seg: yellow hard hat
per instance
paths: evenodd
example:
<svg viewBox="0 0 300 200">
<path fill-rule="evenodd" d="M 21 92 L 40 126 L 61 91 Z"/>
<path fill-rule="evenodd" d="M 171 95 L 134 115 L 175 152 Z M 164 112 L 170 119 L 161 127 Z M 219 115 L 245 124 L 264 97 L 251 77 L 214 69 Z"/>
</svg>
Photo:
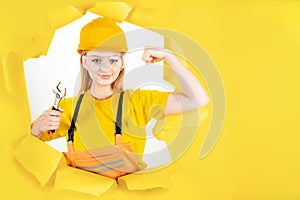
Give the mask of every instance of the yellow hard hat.
<svg viewBox="0 0 300 200">
<path fill-rule="evenodd" d="M 84 26 L 81 31 L 80 36 L 80 43 L 78 47 L 78 51 L 87 50 L 105 50 L 110 51 L 127 52 L 128 50 L 125 35 L 124 33 L 118 25 L 112 20 L 104 18 L 97 18 L 92 21 Z"/>
</svg>

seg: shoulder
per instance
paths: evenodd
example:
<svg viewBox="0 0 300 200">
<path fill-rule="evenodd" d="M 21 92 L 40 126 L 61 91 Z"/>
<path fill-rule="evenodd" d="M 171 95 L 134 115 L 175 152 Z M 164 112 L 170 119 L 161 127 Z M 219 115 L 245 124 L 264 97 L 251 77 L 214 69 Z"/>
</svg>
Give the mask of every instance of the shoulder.
<svg viewBox="0 0 300 200">
<path fill-rule="evenodd" d="M 76 97 L 69 97 L 62 99 L 60 103 L 61 108 L 62 107 L 65 107 L 72 106 L 73 102 L 74 104 L 75 99 L 79 99 Z"/>
<path fill-rule="evenodd" d="M 129 89 L 124 91 L 124 96 L 126 96 L 132 101 L 139 102 L 152 101 L 156 101 L 161 99 L 165 99 L 168 97 L 169 93 L 170 92 L 165 92 L 156 90 L 152 90 L 140 89 L 140 88 L 135 90 Z"/>
<path fill-rule="evenodd" d="M 148 95 L 146 94 L 150 92 L 145 90 L 139 89 L 134 89 L 136 90 L 130 89 L 126 89 L 124 92 L 124 96 L 131 100 L 132 102 L 132 100 L 136 100 L 141 99 L 143 96 Z"/>
<path fill-rule="evenodd" d="M 59 107 L 63 109 L 65 111 L 63 112 L 72 113 L 76 105 L 76 103 L 80 95 L 79 95 L 72 97 L 68 97 L 61 100 Z"/>
</svg>

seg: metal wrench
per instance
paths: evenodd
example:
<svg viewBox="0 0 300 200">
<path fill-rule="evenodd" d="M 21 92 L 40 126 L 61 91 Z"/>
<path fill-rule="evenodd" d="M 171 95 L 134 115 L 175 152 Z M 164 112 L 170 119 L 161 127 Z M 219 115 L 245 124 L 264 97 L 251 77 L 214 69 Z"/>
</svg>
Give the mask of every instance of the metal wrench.
<svg viewBox="0 0 300 200">
<path fill-rule="evenodd" d="M 58 112 L 59 108 L 59 104 L 62 98 L 63 99 L 66 95 L 66 88 L 61 86 L 61 82 L 60 82 L 56 85 L 55 89 L 51 90 L 55 93 L 55 98 L 54 103 L 52 107 L 52 110 L 57 110 Z M 51 130 L 52 133 L 56 132 L 54 131 L 56 130 Z"/>
</svg>

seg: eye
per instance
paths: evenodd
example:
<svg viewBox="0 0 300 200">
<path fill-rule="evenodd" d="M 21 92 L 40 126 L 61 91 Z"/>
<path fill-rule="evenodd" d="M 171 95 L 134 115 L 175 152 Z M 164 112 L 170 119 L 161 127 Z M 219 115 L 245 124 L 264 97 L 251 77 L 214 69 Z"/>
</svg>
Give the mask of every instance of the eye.
<svg viewBox="0 0 300 200">
<path fill-rule="evenodd" d="M 92 63 L 96 63 L 97 64 L 102 62 L 102 60 L 98 58 L 92 58 L 91 61 Z"/>
<path fill-rule="evenodd" d="M 112 58 L 108 61 L 112 64 L 118 62 L 119 59 L 117 58 Z"/>
</svg>

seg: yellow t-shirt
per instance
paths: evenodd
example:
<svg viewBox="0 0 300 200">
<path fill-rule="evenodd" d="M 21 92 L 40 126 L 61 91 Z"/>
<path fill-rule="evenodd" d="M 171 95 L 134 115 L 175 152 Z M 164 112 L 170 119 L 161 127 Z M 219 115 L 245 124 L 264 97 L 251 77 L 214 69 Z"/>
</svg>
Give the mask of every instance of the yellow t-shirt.
<svg viewBox="0 0 300 200">
<path fill-rule="evenodd" d="M 76 123 L 76 130 L 74 133 L 74 150 L 81 151 L 90 150 L 110 146 L 115 144 L 115 124 L 120 93 L 116 93 L 110 98 L 103 100 L 98 100 L 91 96 L 89 90 L 84 96 L 81 104 Z M 123 100 L 122 127 L 122 143 L 131 143 L 133 152 L 143 155 L 146 138 L 145 126 L 151 118 L 155 118 L 159 119 L 164 116 L 164 111 L 169 93 L 150 90 L 144 90 L 139 89 L 135 90 L 125 90 Z M 64 136 L 68 136 L 68 132 L 78 97 L 68 98 L 61 101 L 60 106 L 64 111 L 62 115 L 60 127 L 51 135 L 44 133 L 41 137 L 42 140 L 47 141 Z"/>
</svg>

